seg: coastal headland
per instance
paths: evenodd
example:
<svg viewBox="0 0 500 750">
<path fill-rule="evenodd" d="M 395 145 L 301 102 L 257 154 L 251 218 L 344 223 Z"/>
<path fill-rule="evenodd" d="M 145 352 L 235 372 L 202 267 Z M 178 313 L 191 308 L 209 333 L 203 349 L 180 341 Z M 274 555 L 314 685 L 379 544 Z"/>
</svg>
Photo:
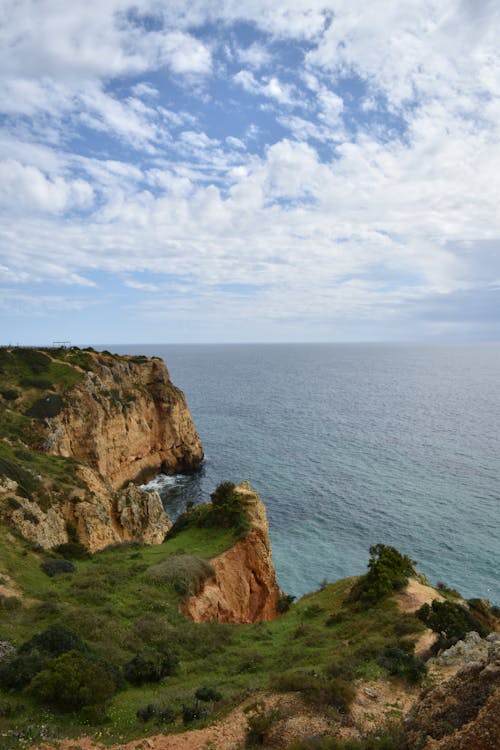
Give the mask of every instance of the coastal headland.
<svg viewBox="0 0 500 750">
<path fill-rule="evenodd" d="M 0 750 L 49 747 L 93 749 L 105 747 L 159 750 L 259 747 L 334 750 L 499 750 L 500 612 L 483 599 L 465 599 L 444 584 L 434 589 L 406 555 L 379 543 L 371 547 L 366 575 L 322 584 L 297 602 L 276 581 L 265 506 L 248 483 L 222 482 L 205 502 L 188 508 L 172 524 L 156 492 L 142 490 L 137 484 L 159 472 L 196 471 L 204 453 L 182 392 L 172 384 L 163 361 L 154 358 L 121 356 L 91 350 L 2 348 L 0 358 Z"/>
</svg>

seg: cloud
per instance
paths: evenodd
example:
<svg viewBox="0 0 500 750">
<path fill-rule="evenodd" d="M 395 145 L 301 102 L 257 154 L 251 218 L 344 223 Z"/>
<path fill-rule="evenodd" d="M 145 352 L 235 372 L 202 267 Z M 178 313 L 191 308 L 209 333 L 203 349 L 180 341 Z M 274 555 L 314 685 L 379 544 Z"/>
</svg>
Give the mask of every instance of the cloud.
<svg viewBox="0 0 500 750">
<path fill-rule="evenodd" d="M 21 1 L 5 3 L 6 21 L 0 32 L 0 108 L 4 116 L 0 142 L 0 277 L 5 288 L 35 284 L 48 301 L 43 284 L 90 286 L 98 273 L 138 292 L 162 292 L 161 299 L 140 308 L 144 314 L 230 317 L 312 321 L 336 319 L 444 321 L 446 307 L 450 325 L 463 303 L 472 320 L 489 313 L 477 300 L 500 277 L 498 196 L 500 192 L 500 56 L 496 45 L 500 22 L 498 4 L 430 0 L 426 3 L 296 0 L 229 2 L 156 3 L 151 0 L 91 0 L 69 4 Z M 184 279 L 176 287 L 163 283 L 175 271 Z M 229 294 L 231 289 L 251 284 L 249 295 Z M 252 34 L 242 35 L 242 24 L 250 24 Z"/>
<path fill-rule="evenodd" d="M 269 50 L 260 43 L 256 42 L 246 47 L 238 47 L 236 51 L 236 55 L 239 62 L 253 69 L 257 69 L 268 66 L 272 60 L 272 56 Z"/>
<path fill-rule="evenodd" d="M 234 82 L 241 86 L 247 92 L 256 95 L 276 100 L 280 104 L 294 104 L 293 91 L 293 87 L 287 84 L 281 82 L 275 77 L 265 77 L 259 81 L 254 76 L 252 72 L 247 70 L 242 70 L 233 76 Z"/>
</svg>

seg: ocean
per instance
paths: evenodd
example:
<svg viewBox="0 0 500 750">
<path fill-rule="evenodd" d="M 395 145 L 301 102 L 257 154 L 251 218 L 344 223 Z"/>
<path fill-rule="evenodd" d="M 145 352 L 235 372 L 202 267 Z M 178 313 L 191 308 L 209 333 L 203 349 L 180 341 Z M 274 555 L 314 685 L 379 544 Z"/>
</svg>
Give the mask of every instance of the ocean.
<svg viewBox="0 0 500 750">
<path fill-rule="evenodd" d="M 161 356 L 167 363 L 173 382 L 184 391 L 206 454 L 202 471 L 191 476 L 157 477 L 152 484 L 160 489 L 167 511 L 175 518 L 189 500 L 206 500 L 219 482 L 249 480 L 267 506 L 276 571 L 281 588 L 295 597 L 316 589 L 325 578 L 330 581 L 365 572 L 371 545 L 384 542 L 411 556 L 433 584 L 441 580 L 467 597 L 482 597 L 500 605 L 500 345 L 330 344 L 249 345 L 152 345 L 108 346 L 113 352 Z"/>
</svg>

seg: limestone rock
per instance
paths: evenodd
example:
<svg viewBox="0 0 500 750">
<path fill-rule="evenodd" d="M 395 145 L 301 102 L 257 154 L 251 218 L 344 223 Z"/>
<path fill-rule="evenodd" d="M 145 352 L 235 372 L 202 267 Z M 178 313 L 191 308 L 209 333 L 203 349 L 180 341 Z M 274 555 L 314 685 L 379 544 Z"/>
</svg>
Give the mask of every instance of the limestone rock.
<svg viewBox="0 0 500 750">
<path fill-rule="evenodd" d="M 85 463 L 109 481 L 113 489 L 119 489 L 131 481 L 142 482 L 160 472 L 171 473 L 194 469 L 199 466 L 203 458 L 203 450 L 182 391 L 172 385 L 165 363 L 155 357 L 137 362 L 133 357 L 109 357 L 109 365 L 102 365 L 98 357 L 94 357 L 94 369 L 66 395 L 64 409 L 56 416 L 47 420 L 46 448 L 48 452 L 72 457 Z"/>
<path fill-rule="evenodd" d="M 406 721 L 406 734 L 410 747 L 417 747 L 426 750 L 498 750 L 500 746 L 500 668 L 499 652 L 497 647 L 500 642 L 500 636 L 493 634 L 486 639 L 469 638 L 469 644 L 477 648 L 482 645 L 483 660 L 470 662 L 452 678 L 429 691 L 410 713 Z"/>
<path fill-rule="evenodd" d="M 58 366 L 73 371 L 66 385 L 63 377 L 59 402 L 61 407 L 54 417 L 36 420 L 37 451 L 76 460 L 65 477 L 64 488 L 58 487 L 57 475 L 40 476 L 29 461 L 22 468 L 32 487 L 28 490 L 9 476 L 0 476 L 0 520 L 12 525 L 25 538 L 46 549 L 66 543 L 75 537 L 93 552 L 111 544 L 132 540 L 150 544 L 160 543 L 171 525 L 157 492 L 141 490 L 129 482 L 143 481 L 161 471 L 170 473 L 197 468 L 203 459 L 203 450 L 182 392 L 172 384 L 165 364 L 159 358 L 131 357 L 86 351 L 85 370 L 69 361 L 57 361 Z M 51 359 L 51 350 L 45 350 L 44 356 Z"/>
<path fill-rule="evenodd" d="M 245 500 L 246 515 L 251 527 L 247 535 L 227 551 L 210 561 L 215 573 L 213 577 L 206 580 L 200 593 L 187 599 L 180 609 L 187 617 L 195 622 L 214 621 L 224 622 L 245 623 L 274 619 L 278 616 L 276 607 L 279 596 L 279 592 L 272 557 L 265 506 L 258 495 L 245 481 L 235 489 Z"/>
</svg>

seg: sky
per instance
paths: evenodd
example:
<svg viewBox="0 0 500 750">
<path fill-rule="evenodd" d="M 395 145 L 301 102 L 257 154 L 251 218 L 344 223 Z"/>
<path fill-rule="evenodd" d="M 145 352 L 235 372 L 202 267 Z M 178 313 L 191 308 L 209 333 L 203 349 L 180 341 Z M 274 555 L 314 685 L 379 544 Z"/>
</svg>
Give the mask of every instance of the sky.
<svg viewBox="0 0 500 750">
<path fill-rule="evenodd" d="M 0 343 L 42 345 L 65 339 L 74 344 L 188 342 L 369 341 L 499 341 L 500 333 L 500 3 L 496 0 L 140 0 L 0 0 Z"/>
</svg>

